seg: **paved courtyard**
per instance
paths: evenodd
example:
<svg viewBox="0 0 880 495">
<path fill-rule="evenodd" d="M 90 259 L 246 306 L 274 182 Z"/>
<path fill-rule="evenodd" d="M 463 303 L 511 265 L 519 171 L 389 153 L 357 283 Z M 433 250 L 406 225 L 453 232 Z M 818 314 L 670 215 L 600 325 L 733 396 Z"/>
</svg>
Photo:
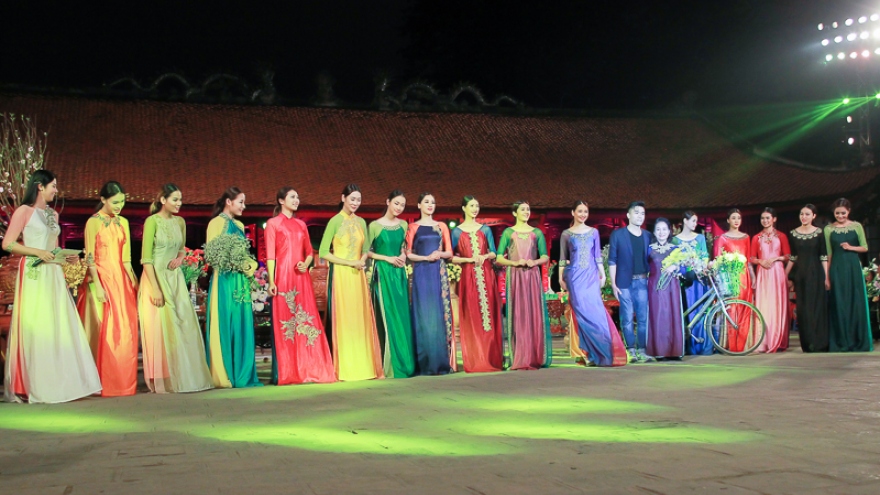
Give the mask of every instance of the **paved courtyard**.
<svg viewBox="0 0 880 495">
<path fill-rule="evenodd" d="M 880 494 L 880 354 L 806 355 L 797 350 L 778 355 L 688 358 L 681 362 L 633 365 L 618 369 L 584 369 L 561 356 L 546 370 L 346 383 L 211 391 L 197 394 L 156 396 L 147 394 L 115 399 L 92 398 L 58 406 L 0 404 L 0 494 L 276 494 L 558 494 L 593 493 L 679 494 L 694 493 L 755 494 Z"/>
</svg>

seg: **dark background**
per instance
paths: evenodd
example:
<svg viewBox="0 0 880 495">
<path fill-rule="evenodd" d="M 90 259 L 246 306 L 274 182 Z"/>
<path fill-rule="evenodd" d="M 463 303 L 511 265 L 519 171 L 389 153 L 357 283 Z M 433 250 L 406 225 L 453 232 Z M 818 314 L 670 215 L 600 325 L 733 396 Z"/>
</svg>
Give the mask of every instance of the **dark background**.
<svg viewBox="0 0 880 495">
<path fill-rule="evenodd" d="M 631 112 L 693 110 L 736 132 L 781 121 L 816 103 L 880 90 L 877 68 L 880 60 L 826 65 L 816 24 L 880 11 L 880 5 L 850 1 L 767 0 L 503 2 L 499 1 L 291 0 L 284 2 L 4 2 L 0 10 L 0 86 L 7 91 L 34 90 L 93 92 L 122 77 L 132 77 L 146 85 L 164 72 L 178 72 L 195 84 L 218 72 L 237 75 L 257 87 L 264 70 L 273 69 L 278 104 L 308 105 L 316 93 L 315 77 L 322 71 L 333 75 L 335 94 L 343 106 L 368 106 L 374 96 L 374 76 L 381 70 L 389 74 L 395 90 L 414 80 L 424 80 L 443 92 L 462 80 L 477 85 L 489 99 L 505 93 L 532 108 L 573 109 L 589 112 Z M 810 134 L 783 148 L 780 154 L 811 164 L 841 166 L 840 119 L 814 127 Z M 767 147 L 780 137 L 770 130 L 764 135 L 751 137 L 756 144 Z"/>
</svg>

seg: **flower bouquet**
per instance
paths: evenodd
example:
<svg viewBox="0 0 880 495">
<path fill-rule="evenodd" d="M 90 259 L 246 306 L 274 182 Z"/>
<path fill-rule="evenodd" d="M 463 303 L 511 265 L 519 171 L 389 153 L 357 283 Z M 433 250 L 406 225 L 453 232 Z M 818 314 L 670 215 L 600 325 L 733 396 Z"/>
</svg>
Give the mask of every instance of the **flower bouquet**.
<svg viewBox="0 0 880 495">
<path fill-rule="evenodd" d="M 268 294 L 268 287 L 269 283 L 268 278 L 268 272 L 264 263 L 260 262 L 258 267 L 251 281 L 251 299 L 253 307 L 253 311 L 258 312 L 262 312 L 266 308 L 269 295 Z"/>
<path fill-rule="evenodd" d="M 206 244 L 204 253 L 205 260 L 210 267 L 221 273 L 237 272 L 247 274 L 256 261 L 250 256 L 250 245 L 247 239 L 241 236 L 229 234 L 223 234 L 218 236 Z"/>
<path fill-rule="evenodd" d="M 605 284 L 601 287 L 601 292 L 603 300 L 609 300 L 614 298 L 613 288 L 611 283 L 609 266 L 608 261 L 610 250 L 610 244 L 606 244 L 601 250 L 601 254 L 604 272 L 605 272 Z"/>
<path fill-rule="evenodd" d="M 708 260 L 704 257 L 692 246 L 683 244 L 676 247 L 663 261 L 661 265 L 663 273 L 658 281 L 657 290 L 664 290 L 673 279 L 681 275 L 680 268 L 685 268 L 685 273 L 692 272 L 698 276 L 702 275 L 706 272 L 708 265 Z M 667 270 L 673 266 L 678 268 L 673 272 Z"/>
<path fill-rule="evenodd" d="M 184 276 L 187 286 L 191 285 L 200 278 L 207 275 L 207 270 L 208 268 L 204 256 L 204 251 L 200 249 L 194 250 L 185 247 L 185 254 L 180 269 Z"/>
<path fill-rule="evenodd" d="M 722 295 L 729 296 L 739 294 L 741 287 L 741 276 L 746 267 L 747 260 L 745 256 L 739 253 L 731 252 L 726 252 L 722 249 L 720 254 L 716 258 L 712 267 L 712 273 L 719 291 Z"/>
<path fill-rule="evenodd" d="M 78 263 L 66 263 L 62 265 L 62 269 L 68 289 L 72 291 L 73 296 L 76 298 L 79 286 L 82 284 L 87 272 L 87 265 L 84 259 L 80 259 Z"/>
<path fill-rule="evenodd" d="M 878 277 L 878 267 L 876 258 L 871 261 L 868 267 L 863 268 L 863 273 L 865 278 L 867 295 L 871 302 L 876 302 L 880 301 L 880 277 Z"/>
<path fill-rule="evenodd" d="M 449 283 L 451 284 L 459 281 L 461 277 L 461 273 L 462 271 L 460 266 L 456 264 L 450 263 L 446 263 L 447 277 Z"/>
</svg>

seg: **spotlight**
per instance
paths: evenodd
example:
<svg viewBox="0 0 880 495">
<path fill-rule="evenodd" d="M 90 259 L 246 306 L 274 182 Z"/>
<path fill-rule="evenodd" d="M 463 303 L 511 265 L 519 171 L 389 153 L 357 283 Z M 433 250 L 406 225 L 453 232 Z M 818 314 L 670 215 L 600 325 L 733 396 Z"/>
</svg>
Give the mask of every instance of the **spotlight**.
<svg viewBox="0 0 880 495">
<path fill-rule="evenodd" d="M 832 61 L 834 57 L 830 54 L 827 54 L 825 58 L 826 61 Z"/>
<path fill-rule="evenodd" d="M 848 26 L 849 26 L 853 25 L 854 21 L 854 20 L 850 18 L 845 21 L 845 25 Z"/>
<path fill-rule="evenodd" d="M 851 137 L 847 139 L 847 143 L 850 145 L 853 145 L 855 143 L 855 139 L 852 137 Z"/>
<path fill-rule="evenodd" d="M 823 30 L 825 26 L 824 25 L 823 23 L 819 23 L 818 26 L 818 30 L 821 31 Z"/>
<path fill-rule="evenodd" d="M 863 50 L 862 55 L 864 58 L 868 58 L 870 55 L 870 51 L 868 50 Z"/>
<path fill-rule="evenodd" d="M 861 33 L 859 37 L 861 38 L 859 39 L 867 39 L 870 35 L 871 34 L 867 31 L 865 31 Z"/>
<path fill-rule="evenodd" d="M 839 24 L 837 22 L 833 22 L 832 24 L 832 28 L 836 29 L 837 27 L 838 29 Z"/>
<path fill-rule="evenodd" d="M 843 42 L 841 41 L 843 40 L 842 36 L 837 36 L 834 38 L 834 42 L 837 43 Z"/>
<path fill-rule="evenodd" d="M 870 20 L 872 21 L 875 21 L 880 20 L 880 14 L 873 14 L 870 16 Z"/>
<path fill-rule="evenodd" d="M 838 59 L 841 60 L 845 59 L 845 54 L 843 52 L 839 52 L 841 53 L 838 53 Z M 878 50 L 880 50 L 879 48 Z"/>
<path fill-rule="evenodd" d="M 879 93 L 875 95 L 876 100 L 877 99 L 880 99 L 880 93 Z"/>
<path fill-rule="evenodd" d="M 868 18 L 867 16 L 860 16 L 858 20 L 859 23 L 863 23 L 867 22 Z"/>
<path fill-rule="evenodd" d="M 852 116 L 847 116 L 846 119 L 847 123 L 852 123 L 853 120 Z"/>
<path fill-rule="evenodd" d="M 876 48 L 878 49 L 875 49 L 874 53 L 878 55 L 880 55 L 880 48 Z"/>
<path fill-rule="evenodd" d="M 848 98 L 844 98 L 843 100 L 843 104 L 847 104 L 850 103 L 850 99 Z"/>
<path fill-rule="evenodd" d="M 449 223 L 449 227 L 451 228 L 455 228 L 456 224 L 457 225 L 455 221 L 450 221 Z"/>
<path fill-rule="evenodd" d="M 874 38 L 880 38 L 880 29 L 876 29 L 873 33 Z"/>
<path fill-rule="evenodd" d="M 847 35 L 847 40 L 849 41 L 853 41 L 857 38 L 857 34 L 855 33 L 849 33 L 851 34 Z"/>
<path fill-rule="evenodd" d="M 831 42 L 827 39 L 823 39 L 821 43 L 822 46 L 828 46 L 830 43 Z"/>
</svg>

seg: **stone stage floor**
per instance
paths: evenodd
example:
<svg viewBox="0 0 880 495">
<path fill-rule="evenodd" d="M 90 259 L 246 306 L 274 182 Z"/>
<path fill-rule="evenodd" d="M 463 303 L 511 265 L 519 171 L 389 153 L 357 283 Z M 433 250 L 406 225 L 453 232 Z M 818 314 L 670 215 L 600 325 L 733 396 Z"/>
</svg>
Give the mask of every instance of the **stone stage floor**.
<svg viewBox="0 0 880 495">
<path fill-rule="evenodd" d="M 542 370 L 363 382 L 211 391 L 197 394 L 88 399 L 60 405 L 0 404 L 0 494 L 346 494 L 562 494 L 585 493 L 683 494 L 692 493 L 753 494 L 880 494 L 880 354 L 808 355 L 796 350 L 780 354 L 743 357 L 712 356 L 612 369 L 583 368 L 558 355 L 552 368 Z"/>
</svg>

